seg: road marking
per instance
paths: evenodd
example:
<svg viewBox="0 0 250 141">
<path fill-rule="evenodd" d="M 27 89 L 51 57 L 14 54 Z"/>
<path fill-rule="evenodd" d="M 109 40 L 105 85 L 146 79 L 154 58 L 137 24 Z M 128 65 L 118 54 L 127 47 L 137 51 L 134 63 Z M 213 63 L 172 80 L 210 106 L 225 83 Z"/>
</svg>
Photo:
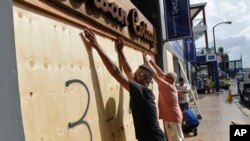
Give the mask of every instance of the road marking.
<svg viewBox="0 0 250 141">
<path fill-rule="evenodd" d="M 237 102 L 238 103 L 235 103 L 240 110 L 241 110 L 243 114 L 247 116 L 250 115 L 250 110 L 245 107 L 241 104 Z"/>
</svg>

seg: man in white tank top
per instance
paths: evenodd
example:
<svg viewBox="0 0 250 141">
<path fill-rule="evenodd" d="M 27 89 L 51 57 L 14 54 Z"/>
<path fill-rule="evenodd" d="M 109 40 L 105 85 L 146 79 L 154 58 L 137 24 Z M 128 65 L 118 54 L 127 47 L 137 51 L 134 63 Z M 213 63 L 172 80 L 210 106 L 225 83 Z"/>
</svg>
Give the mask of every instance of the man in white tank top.
<svg viewBox="0 0 250 141">
<path fill-rule="evenodd" d="M 179 79 L 179 83 L 176 85 L 177 91 L 178 89 L 178 94 L 179 104 L 182 111 L 190 109 L 189 108 L 189 94 L 188 96 L 190 89 L 189 85 L 188 85 L 185 83 L 183 78 L 181 76 Z"/>
</svg>

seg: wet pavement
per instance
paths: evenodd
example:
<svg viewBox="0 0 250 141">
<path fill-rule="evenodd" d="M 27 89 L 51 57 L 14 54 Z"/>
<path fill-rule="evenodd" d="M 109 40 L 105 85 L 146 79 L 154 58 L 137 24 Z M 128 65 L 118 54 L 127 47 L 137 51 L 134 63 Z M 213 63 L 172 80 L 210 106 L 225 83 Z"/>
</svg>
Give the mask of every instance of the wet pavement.
<svg viewBox="0 0 250 141">
<path fill-rule="evenodd" d="M 230 124 L 233 124 L 230 122 L 235 121 L 250 124 L 250 112 L 249 107 L 247 108 L 241 104 L 240 99 L 239 101 L 239 96 L 234 96 L 232 102 L 227 101 L 228 90 L 223 93 L 209 94 L 204 94 L 198 95 L 199 99 L 198 101 L 200 110 L 201 112 L 202 119 L 200 120 L 200 124 L 198 127 L 198 135 L 193 137 L 193 133 L 187 134 L 185 134 L 185 141 L 229 141 Z"/>
</svg>

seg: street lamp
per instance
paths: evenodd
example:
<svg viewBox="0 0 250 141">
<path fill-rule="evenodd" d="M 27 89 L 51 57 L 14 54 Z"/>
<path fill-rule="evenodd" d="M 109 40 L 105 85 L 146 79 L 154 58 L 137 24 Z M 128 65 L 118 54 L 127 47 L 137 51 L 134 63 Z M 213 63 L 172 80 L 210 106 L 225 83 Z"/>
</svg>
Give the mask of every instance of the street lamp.
<svg viewBox="0 0 250 141">
<path fill-rule="evenodd" d="M 215 67 L 214 72 L 215 70 L 214 76 L 216 88 L 216 92 L 219 92 L 219 84 L 218 73 L 218 69 L 217 60 L 216 58 Z M 213 35 L 214 49 L 214 53 L 217 58 L 216 50 L 216 46 L 215 33 L 214 31 L 216 26 L 220 25 L 221 24 L 230 24 L 233 22 L 231 21 L 227 21 L 225 22 L 221 22 L 217 24 L 214 26 L 213 27 Z"/>
<path fill-rule="evenodd" d="M 214 26 L 213 27 L 213 34 L 214 48 L 214 52 L 216 55 L 216 47 L 215 34 L 214 29 L 215 31 L 215 27 L 221 24 L 232 24 L 232 21 L 228 21 L 226 22 L 221 22 L 217 24 Z"/>
</svg>

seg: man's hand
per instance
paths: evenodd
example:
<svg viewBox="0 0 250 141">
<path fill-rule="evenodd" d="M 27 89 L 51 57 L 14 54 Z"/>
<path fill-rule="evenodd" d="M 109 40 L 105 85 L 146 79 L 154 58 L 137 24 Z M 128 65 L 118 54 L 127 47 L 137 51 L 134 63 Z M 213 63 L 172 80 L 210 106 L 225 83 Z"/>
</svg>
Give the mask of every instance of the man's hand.
<svg viewBox="0 0 250 141">
<path fill-rule="evenodd" d="M 95 48 L 95 49 L 100 47 L 96 39 L 96 37 L 92 30 L 88 28 L 85 28 L 84 31 L 85 37 L 89 42 L 91 46 Z M 83 33 L 82 34 L 83 36 Z"/>
<path fill-rule="evenodd" d="M 144 50 L 143 55 L 143 60 L 145 64 L 149 65 L 149 60 L 148 60 L 146 52 Z"/>
<path fill-rule="evenodd" d="M 124 44 L 123 40 L 119 37 L 118 37 L 115 43 L 115 45 L 117 49 L 118 52 L 121 52 L 123 48 Z"/>
<path fill-rule="evenodd" d="M 150 65 L 149 63 L 151 63 L 152 65 L 153 61 L 151 59 L 149 60 L 145 51 L 143 53 L 143 60 L 145 64 Z"/>
</svg>

